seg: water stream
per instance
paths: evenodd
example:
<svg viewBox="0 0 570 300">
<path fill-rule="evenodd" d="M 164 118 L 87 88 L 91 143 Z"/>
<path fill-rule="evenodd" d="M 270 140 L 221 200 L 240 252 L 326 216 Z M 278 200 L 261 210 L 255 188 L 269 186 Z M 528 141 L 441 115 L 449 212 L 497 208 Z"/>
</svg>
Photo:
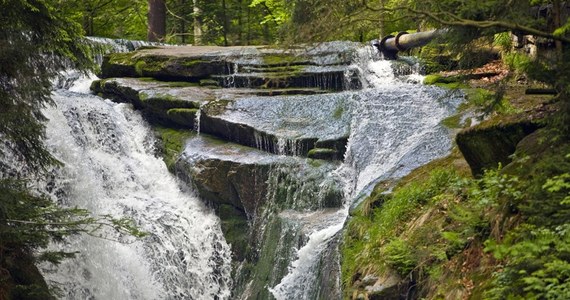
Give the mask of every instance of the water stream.
<svg viewBox="0 0 570 300">
<path fill-rule="evenodd" d="M 56 158 L 64 163 L 64 167 L 54 171 L 54 192 L 62 205 L 86 208 L 95 214 L 133 218 L 140 229 L 150 234 L 138 242 L 124 236 L 110 235 L 104 236 L 119 242 L 84 235 L 74 238 L 64 245 L 53 245 L 57 250 L 80 251 L 76 258 L 65 261 L 55 268 L 48 265 L 43 266 L 43 271 L 50 283 L 61 290 L 61 299 L 228 299 L 231 287 L 229 249 L 220 230 L 219 219 L 196 197 L 187 191 L 183 191 L 179 183 L 168 171 L 162 160 L 155 155 L 153 135 L 141 116 L 127 104 L 116 104 L 87 93 L 85 81 L 80 81 L 69 90 L 57 90 L 53 95 L 57 107 L 44 111 L 49 120 L 47 124 L 47 145 Z"/>
<path fill-rule="evenodd" d="M 368 194 L 376 182 L 386 179 L 402 177 L 410 171 L 434 159 L 445 155 L 451 147 L 451 139 L 446 129 L 440 125 L 441 120 L 450 115 L 461 101 L 459 97 L 436 87 L 421 85 L 421 76 L 416 73 L 406 76 L 396 77 L 390 61 L 374 60 L 367 49 L 360 49 L 361 53 L 353 66 L 359 69 L 364 89 L 356 92 L 351 92 L 351 107 L 352 119 L 350 127 L 350 135 L 344 162 L 332 175 L 338 177 L 344 184 L 345 198 L 343 206 L 336 212 L 327 214 L 307 223 L 313 225 L 307 230 L 308 240 L 297 252 L 289 267 L 289 273 L 275 286 L 269 289 L 278 300 L 293 299 L 325 299 L 322 295 L 318 274 L 323 272 L 319 268 L 322 264 L 323 256 L 338 246 L 338 233 L 342 230 L 350 206 L 363 199 L 363 195 Z M 315 215 L 301 213 L 296 216 L 301 219 L 313 219 Z M 337 282 L 329 282 L 330 285 L 340 284 Z"/>
</svg>

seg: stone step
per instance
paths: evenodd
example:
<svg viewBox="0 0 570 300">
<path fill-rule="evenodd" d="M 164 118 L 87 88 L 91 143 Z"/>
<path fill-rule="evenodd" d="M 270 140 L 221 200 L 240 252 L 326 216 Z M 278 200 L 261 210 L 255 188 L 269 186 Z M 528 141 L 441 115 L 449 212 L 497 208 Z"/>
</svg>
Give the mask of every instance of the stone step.
<svg viewBox="0 0 570 300">
<path fill-rule="evenodd" d="M 213 89 L 196 86 L 172 87 L 173 83 L 151 81 L 132 78 L 118 78 L 97 81 L 91 86 L 94 91 L 119 102 L 129 102 L 142 111 L 144 116 L 150 121 L 163 125 L 193 129 L 219 137 L 225 140 L 252 147 L 271 153 L 283 155 L 302 156 L 334 160 L 342 160 L 344 155 L 349 133 L 350 115 L 349 105 L 351 93 L 333 93 L 298 96 L 294 95 L 280 96 L 256 96 L 239 89 Z M 310 154 L 313 148 L 320 148 Z"/>
<path fill-rule="evenodd" d="M 232 87 L 239 88 L 253 88 L 272 89 L 295 88 L 318 88 L 323 90 L 338 91 L 360 89 L 362 84 L 357 76 L 352 77 L 347 81 L 344 70 L 338 71 L 312 72 L 303 72 L 287 74 L 288 73 L 239 73 L 230 75 L 218 76 L 212 76 L 218 80 L 221 87 L 228 88 Z"/>
<path fill-rule="evenodd" d="M 260 242 L 255 234 L 262 224 L 258 222 L 267 201 L 275 201 L 273 208 L 284 208 L 300 210 L 314 210 L 330 208 L 337 208 L 342 205 L 343 191 L 331 176 L 323 176 L 338 167 L 338 163 L 295 157 L 273 155 L 259 150 L 228 142 L 207 135 L 202 134 L 193 136 L 185 142 L 185 148 L 175 166 L 177 176 L 196 187 L 197 193 L 213 207 L 220 218 L 224 235 L 232 245 L 232 251 L 239 262 L 251 256 L 247 244 Z M 269 199 L 268 192 L 270 185 L 278 185 L 284 181 L 288 183 L 284 187 L 272 187 L 276 190 L 275 199 Z M 236 230 L 236 226 L 241 230 Z"/>
</svg>

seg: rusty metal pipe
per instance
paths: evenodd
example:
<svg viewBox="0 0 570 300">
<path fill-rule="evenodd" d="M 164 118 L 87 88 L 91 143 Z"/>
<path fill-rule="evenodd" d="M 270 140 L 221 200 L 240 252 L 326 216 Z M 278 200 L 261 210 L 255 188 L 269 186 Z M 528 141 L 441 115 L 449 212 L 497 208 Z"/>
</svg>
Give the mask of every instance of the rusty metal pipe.
<svg viewBox="0 0 570 300">
<path fill-rule="evenodd" d="M 423 32 L 418 32 L 409 34 L 406 32 L 401 32 L 394 36 L 390 35 L 385 37 L 379 42 L 377 41 L 372 44 L 377 47 L 380 52 L 384 54 L 385 58 L 389 59 L 393 59 L 397 58 L 397 53 L 400 51 L 404 51 L 412 48 L 424 46 L 425 45 L 435 38 L 443 34 L 446 30 L 439 29 Z"/>
</svg>

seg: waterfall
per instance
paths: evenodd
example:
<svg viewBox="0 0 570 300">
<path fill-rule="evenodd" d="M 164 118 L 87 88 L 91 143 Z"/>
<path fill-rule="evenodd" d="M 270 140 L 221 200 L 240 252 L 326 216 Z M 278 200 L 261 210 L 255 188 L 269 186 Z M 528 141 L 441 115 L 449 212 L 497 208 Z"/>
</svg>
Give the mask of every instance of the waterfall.
<svg viewBox="0 0 570 300">
<path fill-rule="evenodd" d="M 172 176 L 156 153 L 154 136 L 139 113 L 126 104 L 116 104 L 88 93 L 90 79 L 64 81 L 52 95 L 57 107 L 44 110 L 48 118 L 46 143 L 50 150 L 64 165 L 53 170 L 49 193 L 63 206 L 86 208 L 95 214 L 130 218 L 149 235 L 140 240 L 105 231 L 104 239 L 90 236 L 74 237 L 64 244 L 51 244 L 52 250 L 79 251 L 76 258 L 67 260 L 57 267 L 42 263 L 41 270 L 52 286 L 60 290 L 62 299 L 240 299 L 266 298 L 287 299 L 341 299 L 340 268 L 338 246 L 349 209 L 363 199 L 380 180 L 400 178 L 415 168 L 448 153 L 452 143 L 449 132 L 439 123 L 456 109 L 462 98 L 436 87 L 423 85 L 412 59 L 395 67 L 392 62 L 375 59 L 369 48 L 359 48 L 355 57 L 338 58 L 343 47 L 358 48 L 354 45 L 337 42 L 310 50 L 323 54 L 304 70 L 308 73 L 290 82 L 305 91 L 308 95 L 246 96 L 228 104 L 233 114 L 224 117 L 236 123 L 244 119 L 260 131 L 253 132 L 254 145 L 265 153 L 245 147 L 207 150 L 206 134 L 200 134 L 188 142 L 181 158 L 189 169 L 199 172 L 201 156 L 209 155 L 216 163 L 243 151 L 248 153 L 247 165 L 265 163 L 258 173 L 264 184 L 252 186 L 267 186 L 267 193 L 242 206 L 251 235 L 247 240 L 252 248 L 250 265 L 232 261 L 230 248 L 222 233 L 220 220 L 186 185 L 182 185 Z M 317 128 L 323 140 L 349 139 L 343 162 L 329 162 L 291 156 L 306 155 L 307 146 L 299 142 L 304 135 L 312 138 L 311 128 Z M 238 65 L 238 59 L 230 75 L 220 78 L 224 87 L 252 87 L 256 74 Z M 252 71 L 258 58 L 255 53 L 246 53 L 243 59 Z M 193 129 L 206 132 L 207 121 L 201 124 L 199 114 Z M 342 65 L 339 61 L 353 61 L 352 66 Z M 232 185 L 229 194 L 235 197 L 236 189 Z M 128 50 L 119 44 L 114 51 Z M 309 94 L 316 89 L 331 89 Z"/>
<path fill-rule="evenodd" d="M 63 206 L 86 208 L 97 215 L 110 215 L 117 218 L 126 217 L 132 218 L 140 229 L 149 235 L 137 241 L 125 236 L 104 236 L 120 242 L 84 235 L 71 238 L 68 243 L 51 245 L 53 249 L 67 251 L 79 251 L 76 257 L 65 261 L 60 266 L 42 265 L 41 270 L 50 284 L 60 290 L 60 296 L 64 299 L 229 299 L 232 282 L 230 272 L 230 252 L 220 229 L 219 219 L 190 191 L 183 190 L 177 181 L 168 171 L 162 160 L 155 155 L 154 137 L 142 117 L 128 105 L 114 103 L 86 93 L 87 81 L 79 81 L 69 90 L 57 90 L 52 94 L 57 106 L 44 111 L 48 119 L 46 144 L 55 157 L 65 165 L 55 170 L 52 194 Z"/>
<path fill-rule="evenodd" d="M 422 77 L 415 72 L 404 76 L 395 76 L 392 62 L 372 59 L 369 49 L 361 49 L 355 63 L 351 68 L 359 69 L 363 90 L 351 92 L 350 108 L 352 115 L 349 140 L 343 164 L 330 176 L 340 177 L 344 184 L 345 200 L 341 208 L 319 220 L 318 225 L 306 230 L 307 242 L 295 252 L 295 256 L 291 261 L 288 272 L 279 283 L 269 289 L 276 299 L 328 299 L 321 290 L 319 279 L 327 270 L 318 270 L 326 259 L 325 254 L 338 253 L 339 234 L 348 215 L 349 207 L 369 193 L 377 181 L 385 179 L 402 177 L 412 170 L 432 160 L 448 153 L 452 144 L 448 131 L 440 124 L 441 120 L 450 115 L 460 103 L 461 98 L 436 87 L 420 84 Z M 327 282 L 332 286 L 340 286 L 336 277 L 336 282 Z M 301 219 L 304 213 L 297 213 Z M 332 296 L 340 298 L 340 293 Z"/>
</svg>

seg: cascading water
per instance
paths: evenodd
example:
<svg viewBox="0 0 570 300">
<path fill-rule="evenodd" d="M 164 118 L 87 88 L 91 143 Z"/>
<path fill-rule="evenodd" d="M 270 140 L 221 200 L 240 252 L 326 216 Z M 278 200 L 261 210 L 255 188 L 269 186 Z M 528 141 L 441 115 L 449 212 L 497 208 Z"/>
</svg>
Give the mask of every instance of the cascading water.
<svg viewBox="0 0 570 300">
<path fill-rule="evenodd" d="M 118 242 L 85 235 L 71 239 L 64 245 L 53 245 L 54 249 L 66 251 L 80 251 L 76 258 L 67 260 L 55 268 L 47 265 L 41 267 L 48 281 L 60 289 L 62 299 L 229 299 L 232 282 L 230 274 L 230 251 L 221 232 L 218 218 L 188 191 L 183 191 L 160 158 L 154 155 L 154 137 L 141 116 L 128 105 L 112 103 L 96 96 L 88 95 L 83 81 L 69 91 L 59 90 L 52 95 L 58 107 L 45 110 L 48 119 L 46 144 L 57 159 L 65 164 L 54 172 L 55 179 L 53 193 L 62 205 L 86 208 L 95 214 L 132 218 L 140 229 L 149 233 L 143 239 L 135 241 L 124 236 L 109 236 Z"/>
<path fill-rule="evenodd" d="M 368 193 L 375 183 L 384 179 L 401 177 L 413 169 L 447 153 L 451 147 L 451 140 L 447 131 L 440 124 L 441 120 L 452 113 L 462 99 L 439 88 L 418 84 L 421 80 L 416 74 L 396 78 L 390 61 L 374 61 L 367 49 L 362 49 L 354 67 L 358 68 L 362 77 L 363 91 L 350 92 L 352 118 L 349 140 L 344 162 L 332 175 L 338 177 L 344 182 L 345 200 L 343 207 L 334 213 L 328 213 L 311 224 L 319 224 L 306 229 L 307 241 L 297 252 L 289 267 L 288 274 L 275 286 L 269 289 L 277 299 L 327 299 L 320 290 L 319 279 L 323 272 L 320 268 L 324 259 L 322 255 L 339 252 L 333 248 L 338 247 L 338 234 L 342 229 L 348 214 L 349 206 Z M 311 219 L 312 215 L 296 213 L 299 219 Z M 340 286 L 337 278 L 326 284 Z M 341 297 L 339 292 L 335 297 Z"/>
</svg>

